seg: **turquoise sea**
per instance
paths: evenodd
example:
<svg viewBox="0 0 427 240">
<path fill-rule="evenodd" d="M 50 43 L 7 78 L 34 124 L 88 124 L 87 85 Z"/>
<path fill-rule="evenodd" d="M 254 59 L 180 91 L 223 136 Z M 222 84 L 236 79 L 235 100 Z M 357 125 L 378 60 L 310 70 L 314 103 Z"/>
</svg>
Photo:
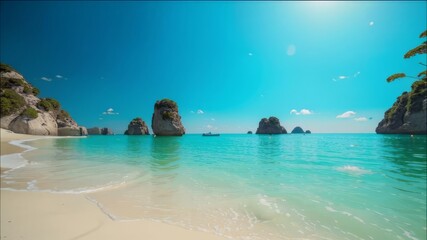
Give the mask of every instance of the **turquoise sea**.
<svg viewBox="0 0 427 240">
<path fill-rule="evenodd" d="M 234 239 L 250 240 L 305 239 L 421 239 L 426 239 L 426 143 L 426 136 L 360 134 L 256 135 L 223 134 L 219 137 L 203 137 L 194 133 L 180 137 L 127 136 L 121 135 L 78 138 L 49 139 L 23 142 L 37 149 L 23 154 L 28 163 L 24 166 L 2 174 L 2 189 L 58 192 L 83 195 L 97 206 L 114 221 L 127 221 L 137 219 L 147 219 L 181 226 L 185 228 L 211 232 Z"/>
</svg>

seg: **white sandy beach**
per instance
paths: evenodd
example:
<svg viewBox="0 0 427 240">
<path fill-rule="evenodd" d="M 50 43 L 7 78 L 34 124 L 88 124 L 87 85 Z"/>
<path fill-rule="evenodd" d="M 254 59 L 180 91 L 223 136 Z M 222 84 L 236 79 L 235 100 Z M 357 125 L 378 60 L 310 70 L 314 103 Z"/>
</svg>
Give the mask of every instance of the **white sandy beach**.
<svg viewBox="0 0 427 240">
<path fill-rule="evenodd" d="M 62 194 L 39 192 L 30 192 L 1 190 L 1 226 L 0 239 L 5 239 L 58 240 L 65 239 L 69 240 L 82 239 L 100 239 L 104 240 L 127 239 L 138 239 L 157 240 L 169 239 L 198 240 L 202 239 L 207 240 L 218 240 L 223 238 L 215 235 L 203 232 L 193 231 L 170 225 L 146 220 L 142 220 L 123 222 L 113 221 L 105 214 L 93 203 L 86 199 L 83 194 Z M 1 156 L 25 151 L 22 148 L 9 144 L 9 141 L 39 138 L 43 138 L 43 136 L 35 136 L 20 134 L 16 134 L 1 128 Z M 2 167 L 2 171 L 8 170 Z"/>
</svg>

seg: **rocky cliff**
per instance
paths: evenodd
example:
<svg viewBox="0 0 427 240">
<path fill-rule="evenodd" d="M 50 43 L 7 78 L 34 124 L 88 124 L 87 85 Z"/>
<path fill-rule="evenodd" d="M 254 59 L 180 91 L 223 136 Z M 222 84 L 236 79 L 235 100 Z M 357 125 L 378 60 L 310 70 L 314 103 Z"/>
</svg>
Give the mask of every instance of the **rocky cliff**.
<svg viewBox="0 0 427 240">
<path fill-rule="evenodd" d="M 88 135 L 112 135 L 115 133 L 109 128 L 104 128 L 95 127 L 87 129 Z"/>
<path fill-rule="evenodd" d="M 412 91 L 403 93 L 397 99 L 393 106 L 385 112 L 384 118 L 378 125 L 375 132 L 383 134 L 427 134 L 426 125 L 427 91 L 427 80 L 425 77 L 424 79 L 414 82 L 411 87 Z"/>
<path fill-rule="evenodd" d="M 287 133 L 286 129 L 282 126 L 281 127 L 280 122 L 278 118 L 272 116 L 269 119 L 265 118 L 261 119 L 260 123 L 259 121 L 259 126 L 256 132 L 256 134 L 285 134 Z"/>
<path fill-rule="evenodd" d="M 149 135 L 149 131 L 147 126 L 146 124 L 141 118 L 137 117 L 138 118 L 135 118 L 129 123 L 128 128 L 125 132 L 124 134 L 127 135 Z"/>
<path fill-rule="evenodd" d="M 185 133 L 185 129 L 181 122 L 181 117 L 178 113 L 178 108 L 177 103 L 173 101 L 168 99 L 164 99 L 156 102 L 154 108 L 154 112 L 152 118 L 152 129 L 154 134 L 160 136 L 181 136 Z"/>
<path fill-rule="evenodd" d="M 0 118 L 0 127 L 8 129 L 14 132 L 19 133 L 38 135 L 85 135 L 84 127 L 79 127 L 77 124 L 65 110 L 61 109 L 60 103 L 54 99 L 50 98 L 38 98 L 39 90 L 26 81 L 23 76 L 11 67 L 5 64 L 0 64 L 0 81 L 1 85 L 0 96 L 1 105 Z"/>
<path fill-rule="evenodd" d="M 300 127 L 298 126 L 294 128 L 291 133 L 294 134 L 298 134 L 305 133 L 303 129 Z"/>
</svg>

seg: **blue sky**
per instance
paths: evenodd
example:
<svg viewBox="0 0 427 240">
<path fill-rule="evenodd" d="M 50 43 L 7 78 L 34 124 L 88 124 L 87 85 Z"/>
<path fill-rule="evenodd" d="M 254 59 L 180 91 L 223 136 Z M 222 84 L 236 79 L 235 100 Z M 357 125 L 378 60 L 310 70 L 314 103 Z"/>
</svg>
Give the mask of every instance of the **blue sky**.
<svg viewBox="0 0 427 240">
<path fill-rule="evenodd" d="M 261 118 L 275 115 L 289 132 L 296 126 L 316 132 L 373 132 L 386 111 L 403 91 L 409 91 L 413 80 L 404 79 L 388 84 L 385 79 L 392 74 L 400 71 L 415 75 L 424 68 L 417 63 L 426 59 L 421 57 L 404 60 L 402 55 L 425 40 L 417 37 L 426 29 L 426 2 L 166 2 L 2 2 L 0 12 L 0 61 L 14 66 L 31 83 L 41 89 L 41 97 L 55 97 L 80 125 L 110 127 L 117 133 L 122 133 L 131 119 L 139 115 L 150 125 L 155 101 L 168 97 L 178 103 L 183 123 L 188 133 L 212 132 L 237 133 L 255 131 Z"/>
</svg>

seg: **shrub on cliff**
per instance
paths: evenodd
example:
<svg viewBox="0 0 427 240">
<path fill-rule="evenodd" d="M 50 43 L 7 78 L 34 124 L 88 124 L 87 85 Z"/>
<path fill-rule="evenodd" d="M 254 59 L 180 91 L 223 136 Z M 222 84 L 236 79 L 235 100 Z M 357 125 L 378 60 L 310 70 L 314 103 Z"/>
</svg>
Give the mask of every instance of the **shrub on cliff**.
<svg viewBox="0 0 427 240">
<path fill-rule="evenodd" d="M 68 112 L 64 110 L 60 110 L 58 114 L 57 115 L 57 120 L 60 120 L 65 121 L 67 119 L 71 118 Z"/>
<path fill-rule="evenodd" d="M 160 107 L 165 107 L 169 108 L 174 111 L 178 111 L 178 108 L 176 102 L 172 100 L 168 99 L 166 99 L 166 98 L 156 102 L 155 107 L 157 109 L 162 108 Z"/>
<path fill-rule="evenodd" d="M 23 116 L 30 119 L 34 119 L 38 117 L 38 113 L 34 108 L 28 107 L 21 113 L 21 116 Z"/>
<path fill-rule="evenodd" d="M 60 104 L 57 100 L 50 98 L 43 98 L 45 99 L 41 99 L 41 101 L 37 103 L 37 108 L 42 109 L 40 110 L 51 111 L 58 111 L 60 108 Z"/>
<path fill-rule="evenodd" d="M 0 106 L 1 106 L 0 110 L 1 117 L 7 116 L 12 114 L 16 112 L 25 105 L 25 101 L 23 97 L 18 94 L 13 90 L 9 89 L 3 89 L 0 95 Z"/>
<path fill-rule="evenodd" d="M 1 77 L 0 80 L 0 85 L 2 89 L 16 87 L 20 86 L 24 86 L 25 84 L 23 80 L 22 79 L 10 78 Z"/>
</svg>

